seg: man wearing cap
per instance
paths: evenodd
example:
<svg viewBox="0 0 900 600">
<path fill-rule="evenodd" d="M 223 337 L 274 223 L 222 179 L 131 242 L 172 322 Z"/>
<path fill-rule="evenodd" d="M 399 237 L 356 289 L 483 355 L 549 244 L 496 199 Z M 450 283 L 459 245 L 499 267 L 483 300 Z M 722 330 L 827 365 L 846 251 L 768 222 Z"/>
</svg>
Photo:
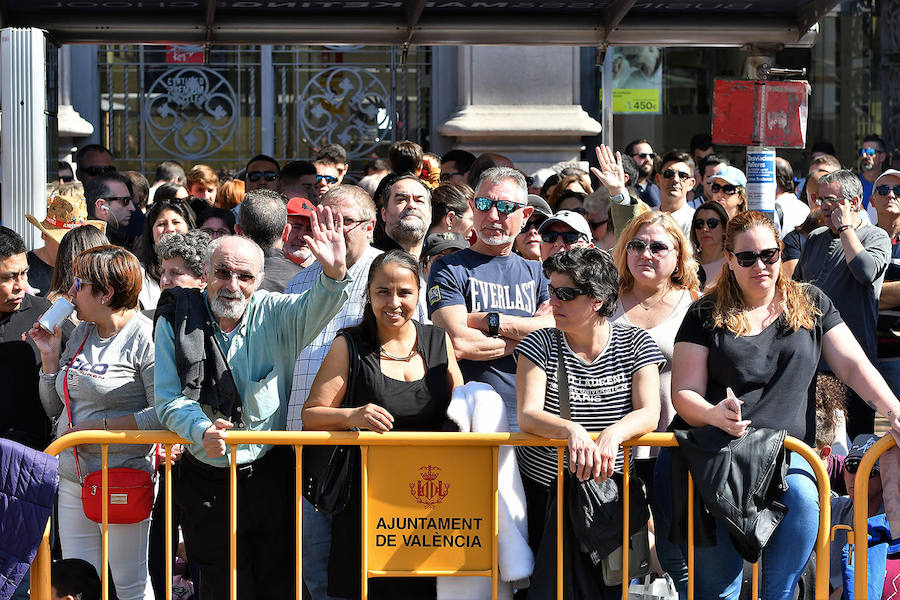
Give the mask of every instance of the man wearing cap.
<svg viewBox="0 0 900 600">
<path fill-rule="evenodd" d="M 535 209 L 527 204 L 527 184 L 520 171 L 506 167 L 495 167 L 482 171 L 473 202 L 473 218 L 477 239 L 471 247 L 438 259 L 432 267 L 427 286 L 428 307 L 434 323 L 444 328 L 450 336 L 465 380 L 488 383 L 498 392 L 507 408 L 508 423 L 511 431 L 519 431 L 516 412 L 515 362 L 511 354 L 518 342 L 533 330 L 555 325 L 549 307 L 548 282 L 538 261 L 527 260 L 512 252 L 515 237 Z"/>
<path fill-rule="evenodd" d="M 825 225 L 811 232 L 804 247 L 793 276 L 797 281 L 806 281 L 819 287 L 831 300 L 873 364 L 877 364 L 877 342 L 876 329 L 878 313 L 878 301 L 891 252 L 890 239 L 885 231 L 860 218 L 862 187 L 857 176 L 848 170 L 839 170 L 822 176 L 819 180 L 820 188 L 818 198 Z M 853 392 L 847 404 L 847 428 L 850 437 L 874 431 L 874 410 Z M 827 371 L 827 364 L 823 360 L 819 367 Z"/>
<path fill-rule="evenodd" d="M 106 222 L 96 220 L 87 221 L 87 208 L 82 184 L 78 182 L 50 185 L 46 217 L 41 221 L 32 215 L 26 213 L 26 219 L 41 231 L 41 239 L 45 242 L 43 246 L 27 253 L 27 259 L 29 267 L 29 286 L 35 295 L 45 297 L 50 287 L 55 266 L 60 240 L 69 231 L 86 224 L 93 225 L 102 231 L 106 230 Z"/>
<path fill-rule="evenodd" d="M 877 332 L 878 336 L 878 368 L 896 396 L 900 393 L 900 338 L 894 331 L 900 332 L 900 170 L 889 169 L 880 175 L 874 183 L 870 204 L 877 212 L 877 226 L 887 233 L 891 241 L 891 259 L 887 268 L 879 299 L 879 306 Z"/>
<path fill-rule="evenodd" d="M 293 431 L 302 430 L 301 412 L 316 374 L 340 329 L 361 323 L 365 303 L 369 269 L 372 262 L 382 252 L 369 245 L 369 238 L 375 226 L 375 206 L 367 192 L 354 185 L 336 185 L 321 198 L 321 206 L 330 207 L 334 216 L 340 215 L 343 219 L 347 272 L 352 281 L 347 290 L 348 300 L 314 340 L 301 351 L 295 363 L 287 415 L 287 429 Z M 304 498 L 303 506 L 303 580 L 312 600 L 329 600 L 327 593 L 327 575 L 331 533 L 331 516 L 318 511 Z M 311 266 L 300 271 L 290 282 L 284 291 L 288 294 L 301 294 L 312 288 L 322 272 L 322 267 L 314 261 Z"/>
<path fill-rule="evenodd" d="M 669 213 L 681 228 L 687 238 L 689 236 L 694 210 L 687 202 L 687 196 L 694 186 L 693 168 L 692 161 L 689 155 L 680 151 L 670 151 L 663 156 L 660 169 L 656 176 L 656 182 L 660 191 L 660 197 L 659 210 Z M 718 173 L 715 177 L 722 177 Z"/>
<path fill-rule="evenodd" d="M 527 206 L 533 208 L 533 211 L 526 221 L 520 233 L 517 234 L 514 244 L 514 251 L 527 260 L 541 260 L 541 238 L 538 232 L 539 226 L 552 215 L 552 210 L 543 198 L 535 194 L 528 194 Z"/>
<path fill-rule="evenodd" d="M 308 199 L 301 197 L 294 197 L 287 203 L 287 220 L 290 228 L 284 241 L 283 248 L 283 253 L 286 258 L 300 267 L 305 268 L 309 267 L 315 260 L 303 236 L 312 236 L 310 218 L 311 213 L 315 210 Z"/>
<path fill-rule="evenodd" d="M 561 252 L 567 251 L 575 247 L 582 247 L 593 246 L 590 226 L 582 215 L 568 210 L 561 210 L 541 224 L 537 231 L 541 237 L 541 261 Z"/>
<path fill-rule="evenodd" d="M 24 335 L 52 304 L 45 299 L 27 294 L 29 268 L 26 258 L 26 247 L 23 239 L 15 231 L 0 225 L 0 378 L 3 382 L 4 392 L 0 397 L 0 437 L 11 439 L 39 450 L 44 449 L 51 439 L 51 424 L 45 413 L 39 398 L 39 371 L 41 363 L 40 354 L 31 337 Z M 61 326 L 64 344 L 74 328 L 72 321 L 66 319 Z"/>
<path fill-rule="evenodd" d="M 286 258 L 282 248 L 290 232 L 286 209 L 287 199 L 279 192 L 266 189 L 257 189 L 245 194 L 235 232 L 249 238 L 262 248 L 265 257 L 264 278 L 259 289 L 281 293 L 291 279 L 302 267 Z"/>
<path fill-rule="evenodd" d="M 470 246 L 468 242 L 463 236 L 458 233 L 450 231 L 429 234 L 426 238 L 424 243 L 421 262 L 423 266 L 424 278 L 428 278 L 432 264 L 436 259 L 453 253 L 459 250 L 467 248 Z"/>
</svg>

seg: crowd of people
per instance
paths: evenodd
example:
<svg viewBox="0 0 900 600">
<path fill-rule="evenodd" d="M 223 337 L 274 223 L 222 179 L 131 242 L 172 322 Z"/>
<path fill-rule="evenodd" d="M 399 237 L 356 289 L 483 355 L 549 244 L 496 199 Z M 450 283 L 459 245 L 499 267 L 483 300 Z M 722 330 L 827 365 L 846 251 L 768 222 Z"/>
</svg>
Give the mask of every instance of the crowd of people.
<svg viewBox="0 0 900 600">
<path fill-rule="evenodd" d="M 447 407 L 472 382 L 486 384 L 505 419 L 497 429 L 567 440 L 565 477 L 578 487 L 607 482 L 623 469 L 622 443 L 650 432 L 676 431 L 679 448 L 636 448 L 633 469 L 648 497 L 652 570 L 670 575 L 679 597 L 687 598 L 685 471 L 690 470 L 705 508 L 695 546 L 694 588 L 699 598 L 740 598 L 746 562 L 761 558 L 763 598 L 792 599 L 810 568 L 819 510 L 814 470 L 800 454 L 784 452 L 785 434 L 799 439 L 820 453 L 833 483 L 833 523 L 851 523 L 856 466 L 876 438 L 876 412 L 900 442 L 900 171 L 882 168 L 884 144 L 876 135 L 863 140 L 857 172 L 843 167 L 827 144 L 813 147 L 806 177 L 797 179 L 788 160 L 776 159 L 777 198 L 771 216 L 747 209 L 747 177 L 699 134 L 686 152 L 674 149 L 658 157 L 648 139 L 633 140 L 620 152 L 602 145 L 589 163 L 558 164 L 527 175 L 503 155 L 453 150 L 437 157 L 410 141 L 397 142 L 353 184 L 345 149 L 325 145 L 313 161 L 281 163 L 260 154 L 234 173 L 164 161 L 150 184 L 140 172 L 118 172 L 114 158 L 104 146 L 85 145 L 48 188 L 46 218 L 28 217 L 44 244 L 29 252 L 20 233 L 0 226 L 0 342 L 10 393 L 0 412 L 0 436 L 41 450 L 54 438 L 79 430 L 171 430 L 189 442 L 166 458 L 153 446 L 110 446 L 108 465 L 145 471 L 163 490 L 164 460 L 172 460 L 173 518 L 186 585 L 202 600 L 229 597 L 228 465 L 237 464 L 237 598 L 292 598 L 294 587 L 294 451 L 287 446 L 227 445 L 229 430 L 456 431 Z M 303 590 L 311 600 L 360 597 L 360 489 L 353 484 L 346 504 L 332 515 L 303 498 Z M 82 497 L 85 474 L 100 470 L 100 448 L 88 445 L 61 454 L 55 530 L 59 597 L 76 597 L 79 577 L 93 590 L 101 569 L 101 526 L 85 514 Z M 166 597 L 163 496 L 146 519 L 109 526 L 109 566 L 115 597 L 126 600 Z M 543 557 L 555 536 L 556 449 L 524 446 L 515 452 L 532 557 Z M 895 589 L 900 571 L 889 523 L 900 523 L 900 463 L 891 450 L 871 475 L 868 515 L 887 529 L 884 554 L 870 553 L 869 589 Z M 623 583 L 609 579 L 575 547 L 566 557 L 579 583 L 565 597 L 621 598 Z M 435 578 L 376 578 L 369 582 L 369 598 L 440 598 Z M 833 597 L 852 597 L 852 565 L 842 537 L 836 536 L 829 564 Z M 543 597 L 542 568 L 506 584 L 515 598 Z M 51 331 L 37 323 L 54 301 L 71 301 L 75 312 Z M 730 500 L 744 521 L 722 517 Z"/>
</svg>

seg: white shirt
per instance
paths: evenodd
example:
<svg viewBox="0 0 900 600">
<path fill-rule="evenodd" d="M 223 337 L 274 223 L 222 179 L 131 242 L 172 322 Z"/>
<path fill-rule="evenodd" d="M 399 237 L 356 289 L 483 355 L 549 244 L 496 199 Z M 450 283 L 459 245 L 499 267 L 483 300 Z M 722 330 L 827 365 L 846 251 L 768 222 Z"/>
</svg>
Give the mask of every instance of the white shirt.
<svg viewBox="0 0 900 600">
<path fill-rule="evenodd" d="M 783 219 L 778 219 L 778 212 L 776 209 L 776 222 L 780 229 L 780 233 L 782 237 L 793 230 L 804 222 L 808 216 L 810 212 L 808 205 L 800 201 L 793 193 L 786 192 L 775 198 L 775 205 L 781 208 Z"/>
<path fill-rule="evenodd" d="M 692 222 L 695 211 L 695 209 L 688 204 L 686 202 L 683 207 L 673 212 L 669 213 L 680 227 L 687 238 L 689 239 Z"/>
</svg>

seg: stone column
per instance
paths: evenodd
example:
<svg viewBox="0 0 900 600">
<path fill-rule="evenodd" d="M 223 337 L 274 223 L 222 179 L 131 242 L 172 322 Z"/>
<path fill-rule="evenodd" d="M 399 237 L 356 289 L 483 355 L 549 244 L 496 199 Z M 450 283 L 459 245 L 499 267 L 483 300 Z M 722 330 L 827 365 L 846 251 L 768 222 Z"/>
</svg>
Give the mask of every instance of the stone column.
<svg viewBox="0 0 900 600">
<path fill-rule="evenodd" d="M 580 102 L 579 71 L 579 48 L 548 46 L 519 47 L 497 46 L 463 46 L 458 48 L 458 108 L 448 119 L 437 127 L 439 133 L 453 140 L 452 146 L 475 153 L 495 152 L 506 156 L 527 173 L 558 162 L 579 160 L 582 147 L 582 136 L 598 134 L 602 126 L 582 109 Z"/>
</svg>

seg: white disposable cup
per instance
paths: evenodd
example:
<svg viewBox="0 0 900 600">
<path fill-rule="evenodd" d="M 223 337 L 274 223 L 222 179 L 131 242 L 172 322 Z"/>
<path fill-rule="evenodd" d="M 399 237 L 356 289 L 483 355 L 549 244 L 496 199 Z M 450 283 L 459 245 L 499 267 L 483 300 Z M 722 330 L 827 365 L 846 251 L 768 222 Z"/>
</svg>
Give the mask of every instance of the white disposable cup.
<svg viewBox="0 0 900 600">
<path fill-rule="evenodd" d="M 76 307 L 68 300 L 64 298 L 58 298 L 42 316 L 39 320 L 39 326 L 51 334 L 55 332 L 55 327 L 60 326 L 72 313 Z"/>
</svg>

